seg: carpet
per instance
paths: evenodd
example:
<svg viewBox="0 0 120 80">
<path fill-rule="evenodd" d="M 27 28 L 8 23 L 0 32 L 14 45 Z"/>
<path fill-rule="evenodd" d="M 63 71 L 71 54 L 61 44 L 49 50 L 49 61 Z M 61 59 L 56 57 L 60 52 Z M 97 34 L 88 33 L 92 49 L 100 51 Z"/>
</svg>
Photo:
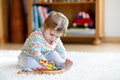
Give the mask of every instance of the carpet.
<svg viewBox="0 0 120 80">
<path fill-rule="evenodd" d="M 19 50 L 0 50 L 0 80 L 120 80 L 120 53 L 103 53 L 99 52 L 95 53 L 89 52 L 78 52 L 72 51 L 68 52 L 68 56 L 72 59 L 74 63 L 73 67 L 69 70 L 60 74 L 54 74 L 56 75 L 50 74 L 51 75 L 46 74 L 38 75 L 40 74 L 33 75 L 35 74 L 24 75 L 26 74 L 17 74 L 17 72 L 19 69 L 17 65 L 17 57 L 20 52 Z"/>
</svg>

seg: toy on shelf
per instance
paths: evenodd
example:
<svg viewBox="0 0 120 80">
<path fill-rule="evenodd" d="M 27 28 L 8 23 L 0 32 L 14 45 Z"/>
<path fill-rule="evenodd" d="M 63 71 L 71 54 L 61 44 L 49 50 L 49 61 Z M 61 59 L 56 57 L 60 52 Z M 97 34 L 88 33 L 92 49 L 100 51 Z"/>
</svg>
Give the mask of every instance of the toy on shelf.
<svg viewBox="0 0 120 80">
<path fill-rule="evenodd" d="M 72 22 L 72 28 L 92 28 L 93 26 L 93 22 L 90 16 L 87 12 L 83 11 L 79 12 L 75 17 L 76 18 L 73 18 L 71 22 Z"/>
<path fill-rule="evenodd" d="M 63 67 L 58 67 L 58 68 L 53 64 L 52 63 L 48 63 L 45 61 L 41 60 L 40 63 L 42 65 L 47 67 L 45 68 L 39 68 L 31 70 L 25 70 L 25 69 L 18 71 L 18 74 L 31 74 L 29 73 L 36 74 L 44 74 L 42 73 L 48 74 L 52 74 L 61 73 L 65 71 L 66 70 L 61 68 Z"/>
</svg>

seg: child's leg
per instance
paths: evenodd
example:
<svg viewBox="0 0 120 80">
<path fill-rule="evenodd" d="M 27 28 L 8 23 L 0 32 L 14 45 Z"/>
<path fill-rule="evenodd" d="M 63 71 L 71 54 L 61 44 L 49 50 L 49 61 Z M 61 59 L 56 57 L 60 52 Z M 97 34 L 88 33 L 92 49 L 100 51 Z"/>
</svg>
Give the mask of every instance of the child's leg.
<svg viewBox="0 0 120 80">
<path fill-rule="evenodd" d="M 58 67 L 62 66 L 63 68 L 65 65 L 65 60 L 60 56 L 58 52 L 54 51 L 52 51 L 47 54 L 46 55 L 46 59 L 49 61 L 54 61 L 55 65 Z"/>
<path fill-rule="evenodd" d="M 32 57 L 25 54 L 20 54 L 18 58 L 18 63 L 19 67 L 23 69 L 28 69 L 26 68 L 30 69 L 28 68 L 33 69 L 41 67 L 36 60 Z"/>
</svg>

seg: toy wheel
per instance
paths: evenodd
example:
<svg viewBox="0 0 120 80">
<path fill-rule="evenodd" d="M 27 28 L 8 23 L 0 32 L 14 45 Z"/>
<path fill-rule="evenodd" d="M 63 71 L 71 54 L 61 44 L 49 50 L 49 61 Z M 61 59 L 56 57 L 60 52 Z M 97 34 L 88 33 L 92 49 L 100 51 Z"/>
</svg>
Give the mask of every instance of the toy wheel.
<svg viewBox="0 0 120 80">
<path fill-rule="evenodd" d="M 77 27 L 77 23 L 74 22 L 72 25 L 73 27 Z"/>
<path fill-rule="evenodd" d="M 85 29 L 86 28 L 88 27 L 88 23 L 86 21 L 84 24 Z"/>
</svg>

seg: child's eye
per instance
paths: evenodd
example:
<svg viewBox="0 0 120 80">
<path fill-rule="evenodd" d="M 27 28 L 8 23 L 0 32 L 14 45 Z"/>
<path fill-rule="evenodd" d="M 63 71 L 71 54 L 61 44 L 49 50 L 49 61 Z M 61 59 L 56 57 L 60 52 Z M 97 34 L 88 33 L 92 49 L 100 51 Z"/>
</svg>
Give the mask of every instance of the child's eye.
<svg viewBox="0 0 120 80">
<path fill-rule="evenodd" d="M 58 38 L 58 36 L 53 35 L 55 34 L 50 33 L 50 35 L 55 37 Z"/>
<path fill-rule="evenodd" d="M 57 36 L 56 38 L 58 38 Z"/>
<path fill-rule="evenodd" d="M 54 35 L 50 33 L 51 37 L 52 36 Z"/>
</svg>

